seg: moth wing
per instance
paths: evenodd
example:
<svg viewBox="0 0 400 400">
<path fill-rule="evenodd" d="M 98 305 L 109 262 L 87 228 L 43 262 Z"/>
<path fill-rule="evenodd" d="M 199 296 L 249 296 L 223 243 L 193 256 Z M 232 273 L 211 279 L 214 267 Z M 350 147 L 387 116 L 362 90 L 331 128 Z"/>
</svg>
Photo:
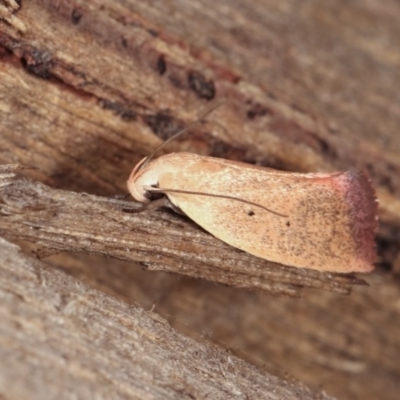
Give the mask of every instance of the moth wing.
<svg viewBox="0 0 400 400">
<path fill-rule="evenodd" d="M 209 232 L 226 243 L 264 259 L 292 266 L 339 272 L 367 272 L 373 269 L 372 264 L 375 260 L 375 247 L 374 238 L 377 227 L 375 194 L 368 179 L 363 173 L 354 172 L 311 174 L 288 173 L 226 160 L 199 156 L 187 153 L 176 153 L 175 156 L 185 154 L 184 165 L 176 172 L 170 171 L 160 175 L 159 187 L 233 197 L 259 205 L 288 217 L 279 216 L 260 207 L 229 199 L 196 194 L 166 193 L 171 201 L 193 220 Z"/>
</svg>

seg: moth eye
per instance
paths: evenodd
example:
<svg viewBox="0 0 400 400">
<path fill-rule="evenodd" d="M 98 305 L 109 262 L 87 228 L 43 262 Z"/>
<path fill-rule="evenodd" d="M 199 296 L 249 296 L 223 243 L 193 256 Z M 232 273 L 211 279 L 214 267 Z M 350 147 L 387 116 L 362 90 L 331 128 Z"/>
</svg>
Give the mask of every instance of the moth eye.
<svg viewBox="0 0 400 400">
<path fill-rule="evenodd" d="M 256 213 L 252 210 L 249 210 L 248 212 L 247 210 L 247 214 L 250 216 L 254 216 L 255 214 Z"/>
<path fill-rule="evenodd" d="M 149 200 L 152 200 L 152 196 L 153 197 L 151 192 L 146 190 L 144 193 L 145 198 Z"/>
<path fill-rule="evenodd" d="M 286 223 L 287 228 L 288 227 L 290 227 L 290 222 L 288 220 Z"/>
<path fill-rule="evenodd" d="M 146 198 L 152 201 L 155 200 L 159 199 L 165 196 L 165 194 L 163 193 L 157 192 L 153 192 L 150 190 L 146 190 L 145 195 Z M 149 185 L 153 188 L 159 188 L 158 182 L 157 184 L 155 184 Z"/>
</svg>

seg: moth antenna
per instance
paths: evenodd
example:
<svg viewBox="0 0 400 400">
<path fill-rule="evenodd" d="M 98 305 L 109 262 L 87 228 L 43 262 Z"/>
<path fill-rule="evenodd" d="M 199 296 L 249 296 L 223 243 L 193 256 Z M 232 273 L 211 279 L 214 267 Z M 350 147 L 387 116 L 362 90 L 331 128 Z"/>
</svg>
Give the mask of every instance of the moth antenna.
<svg viewBox="0 0 400 400">
<path fill-rule="evenodd" d="M 140 165 L 139 170 L 145 167 L 154 157 L 159 150 L 160 150 L 170 142 L 180 136 L 187 132 L 189 128 L 190 128 L 194 125 L 202 121 L 206 116 L 210 114 L 226 102 L 224 100 L 217 103 L 216 104 L 205 111 L 195 120 L 189 123 L 186 127 L 175 134 L 162 143 L 160 146 L 158 146 L 152 154 L 146 158 L 144 162 Z"/>
<path fill-rule="evenodd" d="M 144 189 L 150 192 L 165 193 L 175 193 L 190 194 L 218 198 L 222 198 L 237 201 L 257 207 L 261 208 L 271 213 L 281 217 L 287 218 L 288 216 L 277 212 L 270 209 L 261 205 L 247 200 L 241 199 L 237 197 L 226 195 L 208 193 L 202 192 L 188 191 L 176 189 L 161 188 L 157 188 L 149 186 L 144 186 Z"/>
</svg>

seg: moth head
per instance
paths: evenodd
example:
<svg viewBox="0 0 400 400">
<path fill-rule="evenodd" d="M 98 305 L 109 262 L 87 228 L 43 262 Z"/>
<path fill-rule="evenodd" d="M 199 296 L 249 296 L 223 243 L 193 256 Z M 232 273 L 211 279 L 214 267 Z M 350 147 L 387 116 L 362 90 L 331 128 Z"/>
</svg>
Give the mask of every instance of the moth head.
<svg viewBox="0 0 400 400">
<path fill-rule="evenodd" d="M 145 157 L 135 166 L 131 173 L 127 182 L 128 190 L 134 199 L 139 202 L 143 203 L 147 203 L 151 201 L 151 197 L 149 191 L 144 188 L 147 187 L 158 187 L 158 170 L 154 168 L 149 164 L 144 165 L 148 157 Z"/>
</svg>

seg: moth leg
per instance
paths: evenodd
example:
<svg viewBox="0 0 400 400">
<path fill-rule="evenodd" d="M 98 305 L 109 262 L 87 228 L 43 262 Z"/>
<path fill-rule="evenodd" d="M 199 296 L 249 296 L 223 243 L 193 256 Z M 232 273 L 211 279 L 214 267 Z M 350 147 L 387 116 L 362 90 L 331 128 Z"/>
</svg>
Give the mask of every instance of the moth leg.
<svg viewBox="0 0 400 400">
<path fill-rule="evenodd" d="M 175 212 L 176 213 L 180 215 L 186 215 L 180 208 L 175 205 L 167 198 L 166 197 L 167 202 L 166 200 L 165 206 L 169 208 Z"/>
<path fill-rule="evenodd" d="M 144 204 L 139 208 L 137 209 L 124 209 L 124 213 L 125 212 L 132 214 L 140 213 L 146 211 L 153 211 L 163 207 L 166 207 L 172 210 L 176 213 L 182 215 L 186 215 L 181 209 L 173 204 L 168 198 L 169 197 L 161 197 L 163 198 L 156 199 L 151 201 L 151 202 Z"/>
<path fill-rule="evenodd" d="M 125 211 L 132 214 L 140 213 L 146 211 L 151 211 L 164 207 L 170 207 L 170 202 L 167 197 L 163 197 L 142 205 L 140 208 L 132 210 L 131 209 L 127 210 L 123 210 Z"/>
<path fill-rule="evenodd" d="M 186 215 L 182 210 L 171 202 L 168 197 L 163 197 L 152 201 L 144 206 L 145 207 L 143 211 L 146 210 L 153 210 L 164 207 L 171 209 L 171 210 L 180 215 Z M 143 209 L 142 208 L 138 210 L 140 211 L 139 212 Z"/>
</svg>

